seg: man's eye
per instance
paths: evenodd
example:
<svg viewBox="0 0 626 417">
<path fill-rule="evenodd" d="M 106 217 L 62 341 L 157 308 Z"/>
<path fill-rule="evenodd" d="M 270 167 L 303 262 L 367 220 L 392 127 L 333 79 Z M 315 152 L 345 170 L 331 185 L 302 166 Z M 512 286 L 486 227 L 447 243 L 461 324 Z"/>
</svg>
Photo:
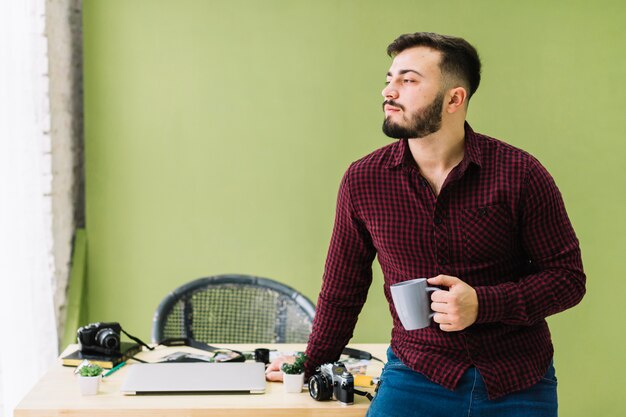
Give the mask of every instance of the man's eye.
<svg viewBox="0 0 626 417">
<path fill-rule="evenodd" d="M 414 83 L 415 81 L 416 80 L 408 79 L 404 79 L 403 82 L 406 83 Z"/>
</svg>

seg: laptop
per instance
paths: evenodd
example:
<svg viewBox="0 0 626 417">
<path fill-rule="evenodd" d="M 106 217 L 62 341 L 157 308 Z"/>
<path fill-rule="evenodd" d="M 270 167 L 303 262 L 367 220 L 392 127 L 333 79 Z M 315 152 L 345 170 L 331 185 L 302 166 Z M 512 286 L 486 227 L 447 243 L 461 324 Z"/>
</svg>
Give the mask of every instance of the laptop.
<svg viewBox="0 0 626 417">
<path fill-rule="evenodd" d="M 266 388 L 265 373 L 265 365 L 260 362 L 203 363 L 199 362 L 134 364 L 129 367 L 125 380 L 120 390 L 123 394 L 130 395 L 150 394 L 181 393 L 239 392 L 244 393 L 264 393 Z"/>
</svg>

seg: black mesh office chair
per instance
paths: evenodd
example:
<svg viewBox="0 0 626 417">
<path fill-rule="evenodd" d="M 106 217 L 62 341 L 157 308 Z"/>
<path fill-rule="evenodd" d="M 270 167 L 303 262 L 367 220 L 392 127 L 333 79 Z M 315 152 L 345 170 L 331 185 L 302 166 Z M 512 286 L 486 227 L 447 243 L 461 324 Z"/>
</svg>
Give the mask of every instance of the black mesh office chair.
<svg viewBox="0 0 626 417">
<path fill-rule="evenodd" d="M 174 290 L 163 299 L 155 312 L 152 325 L 152 342 L 157 343 L 169 338 L 189 338 L 206 343 L 303 343 L 308 341 L 315 312 L 315 306 L 309 299 L 294 289 L 276 281 L 264 278 L 241 275 L 219 275 L 194 280 Z"/>
</svg>

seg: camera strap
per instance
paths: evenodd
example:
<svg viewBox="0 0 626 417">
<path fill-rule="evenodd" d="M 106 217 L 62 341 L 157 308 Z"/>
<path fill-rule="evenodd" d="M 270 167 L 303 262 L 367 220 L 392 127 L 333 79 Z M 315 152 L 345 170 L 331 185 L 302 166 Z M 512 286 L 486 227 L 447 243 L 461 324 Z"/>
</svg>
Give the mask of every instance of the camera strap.
<svg viewBox="0 0 626 417">
<path fill-rule="evenodd" d="M 127 336 L 129 338 L 142 346 L 148 348 L 146 349 L 153 350 L 154 348 L 155 347 L 151 347 L 144 342 L 140 339 L 136 337 L 131 335 L 128 333 L 120 326 L 120 328 L 121 332 Z"/>
<path fill-rule="evenodd" d="M 384 364 L 384 362 L 380 359 L 376 357 L 375 357 L 370 353 L 369 352 L 353 348 L 345 347 L 342 352 L 343 355 L 347 355 L 348 357 L 356 359 L 369 360 L 375 360 L 380 362 Z"/>
<path fill-rule="evenodd" d="M 370 392 L 358 390 L 357 389 L 353 389 L 354 394 L 361 395 L 359 396 L 364 396 L 371 401 L 373 400 L 373 397 Z"/>
<path fill-rule="evenodd" d="M 187 346 L 206 351 L 214 353 L 219 353 L 228 352 L 230 356 L 220 360 L 220 362 L 245 362 L 245 355 L 241 352 L 236 350 L 216 347 L 198 341 L 192 338 L 168 338 L 159 342 L 158 345 L 169 346 Z M 120 326 L 121 332 L 129 338 L 149 350 L 154 350 L 154 347 L 150 346 L 137 337 L 132 335 L 127 332 Z"/>
</svg>

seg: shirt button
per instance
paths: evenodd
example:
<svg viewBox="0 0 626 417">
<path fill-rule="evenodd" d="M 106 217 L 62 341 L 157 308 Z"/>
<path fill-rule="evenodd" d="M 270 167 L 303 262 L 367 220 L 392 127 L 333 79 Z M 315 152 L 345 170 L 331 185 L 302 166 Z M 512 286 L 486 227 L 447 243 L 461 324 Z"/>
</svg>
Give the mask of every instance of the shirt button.
<svg viewBox="0 0 626 417">
<path fill-rule="evenodd" d="M 439 225 L 443 223 L 443 220 L 439 217 L 435 217 L 434 222 L 437 225 Z"/>
</svg>

